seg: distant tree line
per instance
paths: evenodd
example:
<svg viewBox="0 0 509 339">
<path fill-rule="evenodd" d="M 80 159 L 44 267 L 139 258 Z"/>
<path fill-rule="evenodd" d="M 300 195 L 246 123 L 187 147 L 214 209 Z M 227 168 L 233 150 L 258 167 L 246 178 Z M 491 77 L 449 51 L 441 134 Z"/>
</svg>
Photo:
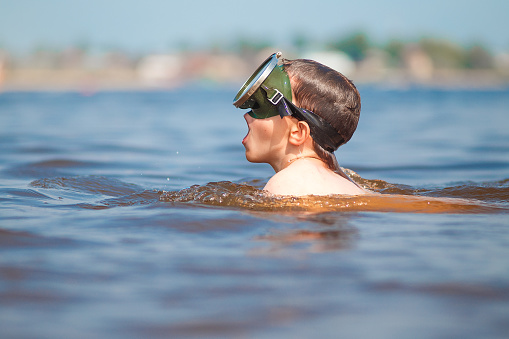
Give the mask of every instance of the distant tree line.
<svg viewBox="0 0 509 339">
<path fill-rule="evenodd" d="M 489 69 L 494 67 L 494 56 L 492 52 L 481 43 L 475 43 L 465 47 L 450 41 L 438 38 L 424 38 L 414 41 L 406 41 L 393 39 L 384 44 L 376 44 L 371 41 L 366 33 L 362 32 L 356 32 L 321 44 L 321 46 L 317 46 L 309 39 L 302 35 L 295 36 L 292 42 L 292 46 L 295 50 L 300 51 L 312 48 L 319 48 L 334 51 L 341 51 L 347 54 L 350 58 L 356 62 L 360 62 L 367 58 L 371 50 L 376 50 L 384 52 L 387 58 L 388 65 L 394 67 L 401 67 L 404 63 L 404 55 L 406 50 L 410 48 L 419 49 L 424 53 L 429 56 L 436 68 L 475 69 Z M 244 38 L 237 40 L 235 47 L 239 52 L 254 51 L 264 49 L 274 45 L 267 41 L 252 40 Z"/>
<path fill-rule="evenodd" d="M 423 38 L 413 41 L 407 41 L 394 39 L 382 44 L 373 42 L 366 33 L 359 31 L 323 42 L 317 42 L 303 34 L 296 34 L 290 42 L 290 48 L 297 52 L 312 50 L 320 50 L 341 51 L 348 55 L 353 61 L 360 63 L 371 55 L 373 51 L 381 52 L 387 66 L 396 68 L 403 67 L 405 63 L 405 55 L 409 49 L 417 49 L 429 57 L 435 68 L 454 69 L 490 69 L 495 67 L 495 57 L 492 52 L 481 43 L 474 43 L 466 47 L 444 39 L 436 38 Z M 30 56 L 21 61 L 14 57 L 8 60 L 11 65 L 26 63 L 45 66 L 58 67 L 67 64 L 80 63 L 90 55 L 94 49 L 90 43 L 80 41 L 73 45 L 61 50 L 45 46 L 39 46 L 33 50 Z M 212 52 L 223 52 L 240 54 L 244 56 L 277 46 L 273 42 L 258 38 L 240 37 L 230 43 L 212 42 L 205 48 Z M 102 47 L 107 59 L 105 63 L 126 66 L 133 65 L 142 57 L 143 53 L 134 54 L 124 51 L 119 47 Z M 168 47 L 168 52 L 192 53 L 195 49 L 187 42 L 182 42 L 176 46 Z M 0 43 L 0 60 L 2 57 L 2 47 Z"/>
</svg>

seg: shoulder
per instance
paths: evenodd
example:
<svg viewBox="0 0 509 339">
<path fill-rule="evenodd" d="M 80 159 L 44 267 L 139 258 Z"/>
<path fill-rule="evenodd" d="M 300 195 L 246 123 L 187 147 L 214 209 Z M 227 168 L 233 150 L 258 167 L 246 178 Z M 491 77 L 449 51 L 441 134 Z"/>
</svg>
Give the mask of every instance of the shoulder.
<svg viewBox="0 0 509 339">
<path fill-rule="evenodd" d="M 302 160 L 293 164 L 287 168 L 275 174 L 267 183 L 264 190 L 276 195 L 292 195 L 296 196 L 311 195 L 325 195 L 340 194 L 357 195 L 367 193 L 352 182 L 335 173 L 312 161 Z"/>
<path fill-rule="evenodd" d="M 264 190 L 270 193 L 278 195 L 303 195 L 298 191 L 302 191 L 302 185 L 300 185 L 300 182 L 304 182 L 303 178 L 294 171 L 287 169 L 285 169 L 272 176 L 264 188 Z"/>
</svg>

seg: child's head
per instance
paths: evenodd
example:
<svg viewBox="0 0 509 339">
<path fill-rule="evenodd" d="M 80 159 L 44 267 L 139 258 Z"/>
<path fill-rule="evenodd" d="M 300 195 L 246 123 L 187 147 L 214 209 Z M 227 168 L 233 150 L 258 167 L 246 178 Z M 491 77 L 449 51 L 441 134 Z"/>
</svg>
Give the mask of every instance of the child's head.
<svg viewBox="0 0 509 339">
<path fill-rule="evenodd" d="M 247 115 L 257 120 L 271 119 L 277 115 L 298 120 L 304 122 L 308 125 L 314 151 L 331 169 L 339 169 L 333 153 L 337 148 L 350 140 L 357 126 L 360 113 L 360 95 L 353 83 L 340 73 L 315 61 L 302 59 L 278 61 L 280 54 L 275 54 L 266 60 L 243 86 L 234 100 L 234 105 L 241 108 L 253 108 Z"/>
</svg>

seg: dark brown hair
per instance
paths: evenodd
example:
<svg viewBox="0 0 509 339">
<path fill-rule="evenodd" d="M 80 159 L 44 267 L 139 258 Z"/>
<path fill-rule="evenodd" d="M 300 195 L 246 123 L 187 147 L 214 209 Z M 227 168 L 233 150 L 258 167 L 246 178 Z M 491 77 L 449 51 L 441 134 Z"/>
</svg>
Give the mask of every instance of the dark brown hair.
<svg viewBox="0 0 509 339">
<path fill-rule="evenodd" d="M 353 83 L 341 73 L 315 61 L 304 59 L 288 60 L 284 59 L 283 62 L 284 67 L 290 79 L 294 100 L 298 102 L 299 107 L 309 110 L 318 115 L 328 122 L 343 138 L 346 142 L 350 140 L 357 127 L 359 119 L 361 106 L 360 94 Z M 318 156 L 333 170 L 339 170 L 339 166 L 334 154 L 327 152 L 314 141 L 314 149 Z"/>
</svg>

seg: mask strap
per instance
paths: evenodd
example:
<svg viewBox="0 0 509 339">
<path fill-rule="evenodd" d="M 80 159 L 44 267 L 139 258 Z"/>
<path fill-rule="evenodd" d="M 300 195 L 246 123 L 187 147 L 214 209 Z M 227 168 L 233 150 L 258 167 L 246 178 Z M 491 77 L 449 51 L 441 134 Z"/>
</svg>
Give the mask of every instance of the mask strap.
<svg viewBox="0 0 509 339">
<path fill-rule="evenodd" d="M 340 135 L 336 129 L 321 117 L 311 111 L 297 107 L 291 102 L 285 98 L 283 99 L 285 107 L 283 110 L 285 111 L 289 110 L 294 117 L 300 120 L 306 121 L 310 127 L 310 134 L 313 140 L 325 150 L 332 153 L 345 143 L 346 143 L 345 139 Z"/>
<path fill-rule="evenodd" d="M 300 120 L 306 121 L 310 127 L 310 134 L 315 142 L 317 142 L 322 148 L 331 153 L 338 149 L 342 145 L 347 141 L 325 120 L 311 111 L 297 107 L 291 101 L 285 97 L 277 90 L 264 85 L 262 85 L 263 90 L 266 92 L 268 100 L 275 105 L 281 118 L 285 116 L 293 116 Z"/>
</svg>

